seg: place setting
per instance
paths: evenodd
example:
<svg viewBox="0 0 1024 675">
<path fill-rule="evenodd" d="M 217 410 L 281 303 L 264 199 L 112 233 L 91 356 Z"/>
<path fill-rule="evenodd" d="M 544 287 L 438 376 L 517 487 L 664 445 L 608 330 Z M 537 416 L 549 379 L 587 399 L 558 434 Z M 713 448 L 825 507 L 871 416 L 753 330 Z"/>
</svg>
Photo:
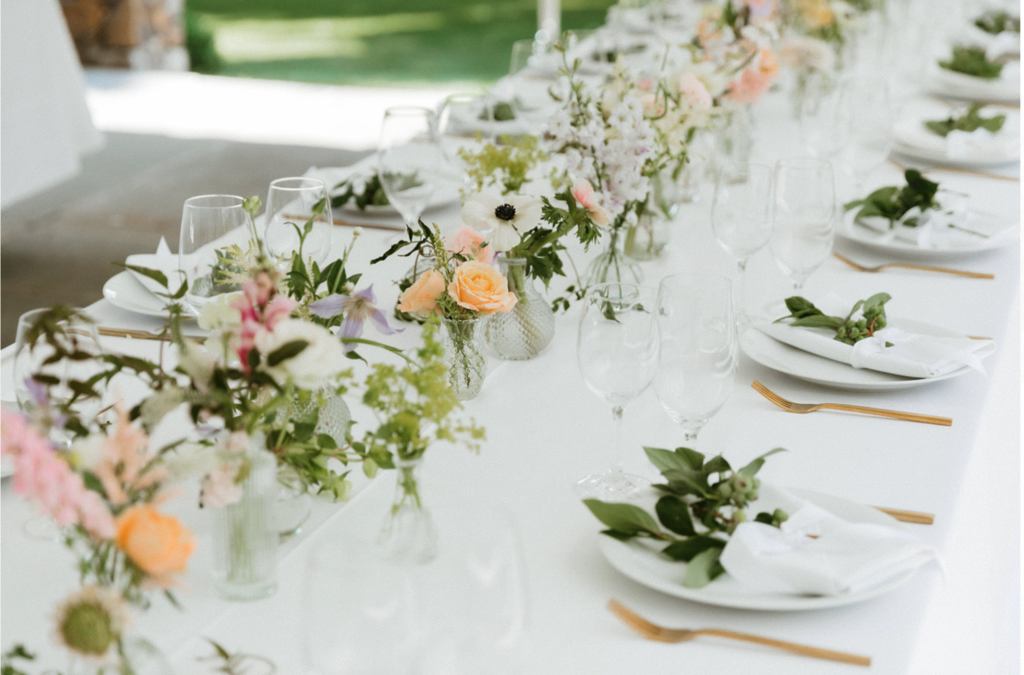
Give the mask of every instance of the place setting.
<svg viewBox="0 0 1024 675">
<path fill-rule="evenodd" d="M 922 101 L 910 106 L 894 126 L 894 150 L 907 157 L 919 161 L 968 168 L 985 168 L 1017 163 L 1020 157 L 1020 120 L 1019 111 L 986 106 L 980 103 L 965 105 L 944 105 L 936 101 Z"/>
</svg>

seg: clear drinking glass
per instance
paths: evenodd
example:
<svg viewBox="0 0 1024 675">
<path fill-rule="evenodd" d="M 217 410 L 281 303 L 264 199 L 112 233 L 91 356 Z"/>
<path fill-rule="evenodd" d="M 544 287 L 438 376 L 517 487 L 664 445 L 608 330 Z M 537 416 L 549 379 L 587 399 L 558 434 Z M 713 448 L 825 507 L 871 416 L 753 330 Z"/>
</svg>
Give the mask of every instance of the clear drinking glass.
<svg viewBox="0 0 1024 675">
<path fill-rule="evenodd" d="M 524 70 L 531 65 L 531 61 L 535 53 L 535 40 L 531 39 L 522 39 L 514 42 L 511 53 L 509 75 L 515 75 Z"/>
<path fill-rule="evenodd" d="M 860 198 L 866 176 L 885 163 L 893 146 L 893 133 L 894 117 L 885 77 L 865 77 L 848 78 L 840 86 L 839 118 L 847 143 L 839 155 L 840 161 L 851 170 L 853 181 L 853 190 L 851 198 Z"/>
<path fill-rule="evenodd" d="M 433 112 L 427 108 L 404 106 L 388 108 L 385 113 L 378 150 L 379 174 L 382 187 L 390 202 L 399 212 L 408 225 L 415 226 L 426 207 L 432 194 L 437 190 L 442 152 L 436 138 L 436 120 Z"/>
<path fill-rule="evenodd" d="M 800 292 L 806 280 L 831 254 L 835 230 L 836 201 L 832 168 L 828 161 L 809 158 L 780 159 L 775 168 L 774 177 L 773 235 L 770 240 L 770 248 L 779 266 L 793 280 L 795 292 Z"/>
<path fill-rule="evenodd" d="M 452 174 L 451 180 L 461 185 L 465 183 L 467 188 L 472 187 L 466 172 L 465 162 L 458 156 L 458 150 L 471 140 L 478 138 L 484 143 L 495 143 L 494 128 L 492 122 L 492 106 L 484 94 L 476 93 L 458 93 L 447 96 L 439 109 L 437 121 L 438 140 L 448 171 Z"/>
<path fill-rule="evenodd" d="M 610 468 L 603 473 L 590 476 L 578 482 L 578 492 L 583 496 L 606 500 L 627 497 L 649 483 L 646 479 L 623 472 L 621 427 L 624 407 L 649 386 L 654 376 L 658 358 L 658 329 L 655 313 L 655 295 L 653 289 L 635 284 L 623 283 L 606 283 L 591 287 L 584 300 L 577 343 L 578 364 L 585 382 L 592 392 L 611 404 L 616 435 Z"/>
<path fill-rule="evenodd" d="M 283 267 L 289 267 L 293 255 L 298 253 L 304 261 L 315 261 L 322 267 L 327 261 L 330 253 L 333 224 L 333 218 L 327 191 L 322 180 L 304 177 L 289 177 L 275 180 L 270 184 L 265 215 L 264 240 L 268 253 L 278 259 Z M 311 229 L 303 238 L 299 235 L 312 218 Z M 315 215 L 314 211 L 322 205 L 322 211 Z"/>
<path fill-rule="evenodd" d="M 738 343 L 730 280 L 726 278 L 699 274 L 680 274 L 666 277 L 659 286 L 657 307 L 660 348 L 654 387 L 657 396 L 667 414 L 683 429 L 685 442 L 695 442 L 699 431 L 718 411 L 726 401 L 731 391 L 738 362 Z"/>
<path fill-rule="evenodd" d="M 202 306 L 218 295 L 240 290 L 240 285 L 224 283 L 219 274 L 221 270 L 217 254 L 232 245 L 238 245 L 243 251 L 247 249 L 255 233 L 251 217 L 242 207 L 244 201 L 242 197 L 227 195 L 207 195 L 190 198 L 184 202 L 179 245 L 179 268 L 184 275 L 188 285 L 185 300 L 190 309 L 197 315 Z"/>
<path fill-rule="evenodd" d="M 717 181 L 712 206 L 712 227 L 717 242 L 736 259 L 739 272 L 736 290 L 737 318 L 740 324 L 745 323 L 747 319 L 744 309 L 744 281 L 746 264 L 753 255 L 767 244 L 772 235 L 773 171 L 771 166 L 749 163 L 743 167 L 723 170 Z"/>
<path fill-rule="evenodd" d="M 804 143 L 809 153 L 815 157 L 829 159 L 841 152 L 848 142 L 847 129 L 840 117 L 840 92 L 831 79 L 816 76 L 810 78 L 800 104 L 799 115 L 800 128 Z"/>
</svg>

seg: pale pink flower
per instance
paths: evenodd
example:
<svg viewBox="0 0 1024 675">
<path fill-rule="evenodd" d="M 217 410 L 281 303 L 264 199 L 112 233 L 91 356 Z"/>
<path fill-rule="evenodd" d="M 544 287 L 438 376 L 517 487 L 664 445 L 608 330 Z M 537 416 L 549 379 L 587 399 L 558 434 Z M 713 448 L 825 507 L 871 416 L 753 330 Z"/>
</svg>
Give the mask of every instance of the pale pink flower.
<svg viewBox="0 0 1024 675">
<path fill-rule="evenodd" d="M 264 313 L 264 324 L 268 330 L 273 330 L 276 324 L 281 320 L 289 317 L 294 309 L 298 306 L 298 302 L 290 297 L 278 294 L 274 296 L 266 306 Z"/>
<path fill-rule="evenodd" d="M 573 196 L 583 207 L 587 209 L 593 222 L 600 227 L 607 227 L 610 223 L 610 214 L 604 207 L 599 204 L 597 197 L 590 182 L 584 179 L 580 179 L 574 184 L 571 192 Z"/>
<path fill-rule="evenodd" d="M 492 263 L 495 257 L 495 253 L 489 245 L 481 246 L 486 240 L 485 236 L 469 226 L 462 226 L 456 233 L 447 239 L 446 246 L 453 253 L 460 253 L 475 260 L 488 264 Z"/>
<path fill-rule="evenodd" d="M 751 11 L 750 15 L 751 19 L 762 19 L 770 17 L 776 8 L 777 0 L 741 0 L 741 4 L 748 6 Z"/>
<path fill-rule="evenodd" d="M 778 62 L 772 50 L 762 50 L 759 55 L 751 65 L 744 69 L 738 78 L 732 82 L 726 98 L 741 103 L 752 103 L 757 101 L 769 88 L 778 70 Z"/>
<path fill-rule="evenodd" d="M 243 495 L 243 485 L 237 479 L 242 460 L 227 461 L 211 472 L 203 479 L 201 488 L 200 501 L 200 506 L 217 508 L 234 504 L 240 501 Z"/>
<path fill-rule="evenodd" d="M 693 73 L 687 72 L 680 75 L 677 85 L 679 93 L 686 97 L 691 107 L 700 110 L 706 110 L 711 108 L 713 104 L 713 99 L 705 84 Z"/>
<path fill-rule="evenodd" d="M 149 439 L 142 429 L 132 425 L 124 408 L 118 404 L 117 410 L 118 418 L 114 435 L 107 438 L 104 444 L 103 460 L 93 469 L 93 473 L 100 479 L 110 503 L 117 505 L 123 504 L 129 499 L 125 489 L 134 490 L 149 487 L 163 480 L 166 476 L 165 469 L 149 466 L 155 456 L 148 450 Z"/>
</svg>

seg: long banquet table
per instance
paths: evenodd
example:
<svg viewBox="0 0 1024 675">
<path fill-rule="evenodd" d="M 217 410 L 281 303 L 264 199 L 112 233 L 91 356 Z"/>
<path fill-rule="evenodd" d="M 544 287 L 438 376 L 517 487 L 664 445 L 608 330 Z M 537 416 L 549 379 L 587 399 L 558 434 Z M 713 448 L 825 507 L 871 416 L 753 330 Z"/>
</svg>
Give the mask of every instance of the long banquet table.
<svg viewBox="0 0 1024 675">
<path fill-rule="evenodd" d="M 844 608 L 806 612 L 772 613 L 716 608 L 665 596 L 624 578 L 603 559 L 597 548 L 599 524 L 572 493 L 573 482 L 605 465 L 612 429 L 608 406 L 588 391 L 577 371 L 575 345 L 578 306 L 558 316 L 555 340 L 538 358 L 525 362 L 492 362 L 482 393 L 464 407 L 488 432 L 479 457 L 454 447 L 431 448 L 425 465 L 424 492 L 428 506 L 456 501 L 500 505 L 512 515 L 521 538 L 529 603 L 527 639 L 516 671 L 527 673 L 845 673 L 854 668 L 711 638 L 675 646 L 643 641 L 604 608 L 614 597 L 649 619 L 668 626 L 724 628 L 871 656 L 875 673 L 939 672 L 958 661 L 979 665 L 977 672 L 999 672 L 1017 656 L 1014 543 L 1018 539 L 1016 513 L 991 512 L 993 505 L 1018 504 L 1019 428 L 1013 403 L 1019 400 L 1019 250 L 1014 246 L 956 262 L 959 267 L 995 273 L 995 280 L 976 280 L 906 271 L 863 275 L 830 258 L 810 279 L 803 294 L 812 299 L 832 291 L 852 300 L 885 290 L 893 296 L 888 313 L 997 339 L 1000 349 L 985 363 L 987 371 L 896 393 L 853 393 L 823 389 L 761 367 L 742 356 L 731 398 L 700 434 L 696 449 L 741 464 L 777 445 L 790 450 L 769 460 L 761 478 L 783 485 L 814 489 L 863 503 L 935 513 L 934 526 L 907 526 L 940 550 L 946 561 L 946 577 L 931 565 L 889 595 Z M 253 603 L 232 603 L 216 599 L 209 576 L 209 522 L 195 506 L 194 486 L 166 507 L 196 530 L 201 545 L 189 565 L 179 611 L 161 599 L 137 619 L 135 630 L 155 642 L 170 658 L 179 673 L 212 672 L 194 659 L 211 653 L 205 638 L 274 660 L 280 673 L 300 673 L 301 587 L 309 551 L 323 541 L 344 539 L 357 529 L 378 526 L 392 497 L 393 475 L 382 471 L 373 482 L 357 476 L 355 498 L 341 505 L 318 499 L 304 532 L 281 548 L 276 595 Z M 42 652 L 40 666 L 61 667 L 65 658 L 50 639 L 49 617 L 55 604 L 76 586 L 73 559 L 57 543 L 28 538 L 21 528 L 32 512 L 5 480 L 2 492 L 2 613 L 4 650 L 19 641 Z M 665 256 L 643 266 L 649 284 L 672 272 L 697 269 L 732 275 L 733 262 L 712 238 L 706 185 L 701 200 L 682 209 L 673 226 L 672 242 Z M 640 446 L 677 447 L 682 437 L 649 389 L 625 409 L 626 470 L 656 478 Z M 749 387 L 754 378 L 795 401 L 837 401 L 953 417 L 949 428 L 837 413 L 790 415 L 776 408 Z M 755 158 L 769 161 L 799 152 L 798 133 L 781 95 L 771 93 L 758 108 Z M 352 270 L 361 270 L 388 307 L 398 294 L 393 284 L 409 263 L 403 258 L 369 268 L 367 263 L 394 234 L 367 229 L 354 252 Z M 1019 183 L 940 173 L 943 183 L 964 191 L 987 210 L 1019 222 Z M 788 296 L 791 286 L 764 249 L 748 265 L 748 307 L 755 308 Z M 88 308 L 102 326 L 145 327 L 148 322 L 101 301 Z M 103 338 L 105 348 L 153 355 L 156 343 Z M 837 241 L 837 248 L 866 263 L 881 259 L 864 249 Z M 3 398 L 10 401 L 10 348 L 3 351 Z M 870 178 L 873 186 L 898 179 L 897 170 L 887 165 Z M 1007 595 L 1006 606 L 983 595 L 981 580 Z M 413 346 L 418 331 L 411 327 L 395 339 L 400 346 Z M 336 251 L 353 236 L 350 228 L 335 228 Z M 458 212 L 451 208 L 438 223 L 449 228 L 458 222 Z M 571 248 L 578 265 L 596 255 Z M 1001 626 L 995 631 L 971 630 L 970 626 Z"/>
</svg>

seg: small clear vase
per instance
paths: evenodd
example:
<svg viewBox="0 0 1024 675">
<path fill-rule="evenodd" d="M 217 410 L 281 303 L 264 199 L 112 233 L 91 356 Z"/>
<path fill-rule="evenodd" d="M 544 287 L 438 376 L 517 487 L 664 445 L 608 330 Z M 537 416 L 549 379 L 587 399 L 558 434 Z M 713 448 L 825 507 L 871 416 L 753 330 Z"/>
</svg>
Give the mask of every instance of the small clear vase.
<svg viewBox="0 0 1024 675">
<path fill-rule="evenodd" d="M 241 499 L 237 503 L 213 509 L 213 533 L 214 583 L 221 596 L 230 600 L 254 600 L 269 596 L 276 591 L 276 569 L 279 535 L 275 514 L 278 498 L 277 463 L 275 457 L 265 449 L 262 433 L 251 437 L 247 457 L 251 467 L 248 476 L 244 479 Z"/>
<path fill-rule="evenodd" d="M 740 174 L 742 170 L 749 162 L 753 147 L 753 121 L 748 103 L 732 108 L 725 117 L 722 125 L 718 130 L 717 136 L 716 169 L 720 174 L 724 169 L 736 174 Z"/>
<path fill-rule="evenodd" d="M 644 275 L 639 266 L 627 256 L 620 243 L 620 239 L 624 238 L 623 232 L 626 227 L 613 227 L 609 235 L 609 244 L 606 250 L 591 262 L 585 273 L 585 282 L 587 286 L 605 283 L 642 283 Z"/>
<path fill-rule="evenodd" d="M 67 675 L 173 675 L 174 671 L 164 654 L 152 642 L 137 636 L 122 636 L 116 644 L 111 646 L 109 654 L 101 660 L 87 659 L 73 655 L 69 664 Z"/>
<path fill-rule="evenodd" d="M 444 361 L 448 369 L 448 383 L 459 400 L 468 400 L 477 396 L 481 389 L 486 375 L 486 361 L 483 350 L 483 332 L 482 325 L 484 317 L 476 317 L 465 319 L 442 319 L 443 334 Z"/>
<path fill-rule="evenodd" d="M 436 558 L 438 536 L 431 514 L 423 503 L 420 493 L 419 471 L 422 464 L 422 456 L 415 459 L 402 459 L 395 457 L 396 484 L 392 506 L 383 526 L 379 541 L 387 558 L 393 561 L 410 564 L 425 564 Z"/>
<path fill-rule="evenodd" d="M 517 303 L 511 311 L 494 313 L 485 319 L 484 329 L 486 342 L 500 358 L 507 360 L 528 360 L 540 353 L 552 340 L 555 328 L 555 318 L 550 306 L 535 286 L 535 281 L 525 274 L 526 259 L 520 258 L 508 258 L 500 253 L 497 260 L 501 271 L 508 281 L 508 290 L 517 296 Z"/>
<path fill-rule="evenodd" d="M 626 226 L 623 250 L 631 259 L 639 261 L 650 261 L 660 256 L 670 239 L 670 220 L 677 212 L 680 199 L 679 191 L 672 175 L 672 171 L 666 169 L 650 179 L 652 188 L 647 200 L 638 211 L 636 223 Z"/>
</svg>

